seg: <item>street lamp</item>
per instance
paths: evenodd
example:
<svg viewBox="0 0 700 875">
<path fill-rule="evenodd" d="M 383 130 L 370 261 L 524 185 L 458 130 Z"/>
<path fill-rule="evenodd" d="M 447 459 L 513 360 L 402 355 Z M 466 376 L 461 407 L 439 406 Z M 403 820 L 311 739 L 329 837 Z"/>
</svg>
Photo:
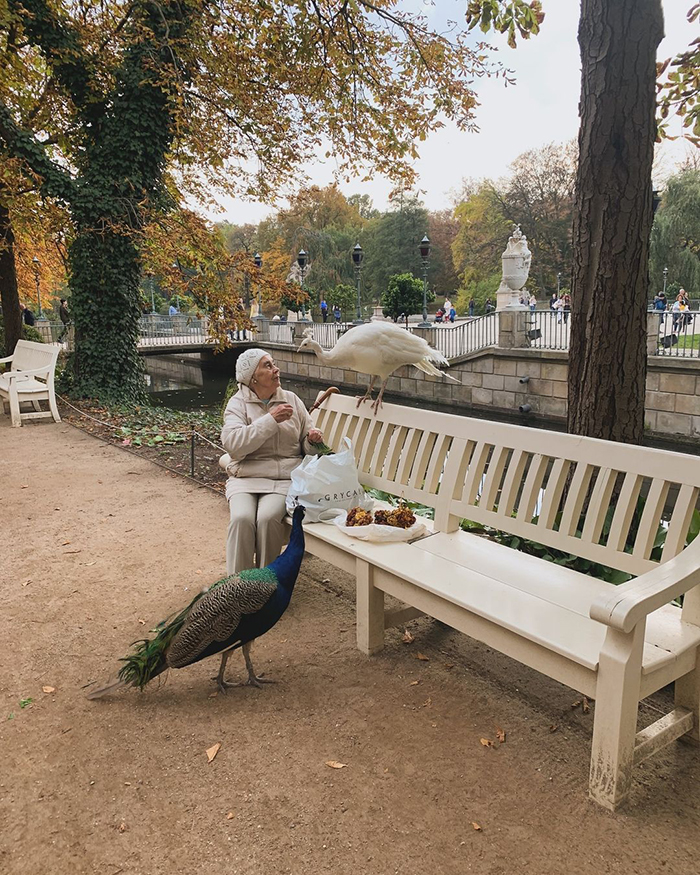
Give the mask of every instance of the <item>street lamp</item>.
<svg viewBox="0 0 700 875">
<path fill-rule="evenodd" d="M 261 292 L 261 286 L 258 277 L 257 289 L 258 309 L 257 318 L 261 318 L 263 315 L 262 311 Z M 256 267 L 259 271 L 261 269 L 263 261 L 262 256 L 256 251 L 253 259 Z"/>
<path fill-rule="evenodd" d="M 561 274 L 559 271 L 557 274 L 557 297 L 559 297 L 560 292 L 560 288 Z"/>
<path fill-rule="evenodd" d="M 430 328 L 431 326 L 427 317 L 427 282 L 428 266 L 431 249 L 429 237 L 425 234 L 419 245 L 419 250 L 421 258 L 423 270 L 423 322 L 418 326 L 422 328 Z"/>
<path fill-rule="evenodd" d="M 44 318 L 41 300 L 39 270 L 42 264 L 36 256 L 32 260 L 32 264 L 35 278 L 38 306 L 38 319 L 44 319 Z"/>
<path fill-rule="evenodd" d="M 297 263 L 300 269 L 301 279 L 301 290 L 305 292 L 304 285 L 305 274 L 308 263 L 308 255 L 305 250 L 301 249 L 297 256 Z M 302 302 L 302 319 L 299 321 L 306 322 L 305 302 Z"/>
<path fill-rule="evenodd" d="M 352 254 L 352 258 L 355 270 L 357 294 L 357 314 L 354 323 L 356 325 L 363 324 L 361 309 L 361 268 L 364 255 L 362 248 L 358 242 L 353 249 Z"/>
<path fill-rule="evenodd" d="M 663 273 L 663 292 L 665 296 L 666 290 L 667 279 L 668 273 L 668 268 L 664 266 Z"/>
</svg>

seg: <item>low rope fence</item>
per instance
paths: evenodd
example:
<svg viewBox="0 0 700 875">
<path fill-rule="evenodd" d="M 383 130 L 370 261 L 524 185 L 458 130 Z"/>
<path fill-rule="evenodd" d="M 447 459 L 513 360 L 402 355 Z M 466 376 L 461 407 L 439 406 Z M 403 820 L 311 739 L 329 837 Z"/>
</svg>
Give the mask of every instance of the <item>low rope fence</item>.
<svg viewBox="0 0 700 875">
<path fill-rule="evenodd" d="M 114 446 L 155 464 L 171 473 L 190 478 L 199 484 L 208 488 L 219 495 L 223 495 L 223 489 L 218 489 L 197 476 L 197 455 L 196 450 L 198 441 L 202 442 L 222 454 L 226 452 L 224 448 L 199 431 L 193 428 L 183 431 L 167 431 L 168 441 L 155 442 L 146 449 L 152 449 L 163 443 L 169 446 L 176 444 L 189 444 L 189 472 L 185 472 L 175 467 L 170 466 L 146 453 L 137 451 L 140 445 L 134 445 L 125 434 L 121 435 L 117 434 L 124 426 L 115 422 L 102 419 L 78 407 L 63 396 L 57 393 L 57 397 L 62 404 L 74 411 L 81 417 L 90 421 L 106 429 L 111 433 L 112 437 L 108 437 L 90 432 L 95 436 Z M 161 430 L 155 430 L 157 437 Z M 80 427 L 72 423 L 69 419 L 69 424 Z M 119 436 L 124 439 L 119 441 Z M 218 469 L 218 458 L 216 464 Z M 129 439 L 129 443 L 124 442 Z"/>
</svg>

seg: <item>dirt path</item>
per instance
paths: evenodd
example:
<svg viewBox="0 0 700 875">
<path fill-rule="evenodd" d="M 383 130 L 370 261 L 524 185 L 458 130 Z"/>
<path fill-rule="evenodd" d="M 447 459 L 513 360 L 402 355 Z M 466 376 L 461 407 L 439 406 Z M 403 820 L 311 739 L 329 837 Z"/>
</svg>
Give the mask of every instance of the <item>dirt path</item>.
<svg viewBox="0 0 700 875">
<path fill-rule="evenodd" d="M 9 875 L 75 873 L 150 875 L 425 873 L 534 873 L 667 873 L 695 875 L 700 864 L 700 761 L 697 750 L 678 744 L 640 770 L 628 812 L 613 817 L 586 801 L 586 785 L 592 715 L 570 707 L 578 696 L 428 620 L 411 623 L 415 643 L 406 646 L 395 631 L 382 655 L 368 659 L 355 650 L 351 580 L 317 561 L 306 560 L 289 613 L 256 647 L 257 666 L 281 682 L 262 691 L 243 689 L 212 698 L 214 662 L 171 673 L 166 683 L 140 694 L 130 691 L 90 704 L 82 685 L 111 674 L 130 642 L 224 571 L 223 542 L 228 512 L 222 498 L 64 424 L 36 423 L 13 430 L 0 418 L 0 491 L 4 521 L 0 554 L 0 753 L 0 871 Z M 497 726 L 507 732 L 505 745 L 484 747 L 479 738 L 495 739 Z M 204 752 L 217 742 L 222 746 L 210 765 Z M 332 759 L 348 765 L 337 771 L 324 764 Z M 231 674 L 241 670 L 238 656 L 229 663 Z"/>
</svg>

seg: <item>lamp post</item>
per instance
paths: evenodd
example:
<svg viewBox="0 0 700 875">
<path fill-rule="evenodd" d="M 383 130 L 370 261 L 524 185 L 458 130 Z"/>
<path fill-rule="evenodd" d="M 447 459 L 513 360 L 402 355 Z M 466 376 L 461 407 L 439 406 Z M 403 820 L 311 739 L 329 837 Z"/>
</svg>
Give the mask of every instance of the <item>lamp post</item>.
<svg viewBox="0 0 700 875">
<path fill-rule="evenodd" d="M 559 297 L 560 291 L 561 274 L 559 271 L 557 274 L 557 297 Z"/>
<path fill-rule="evenodd" d="M 663 273 L 663 292 L 665 296 L 666 290 L 667 279 L 668 273 L 668 268 L 664 266 Z"/>
<path fill-rule="evenodd" d="M 43 312 L 41 300 L 39 270 L 41 266 L 39 259 L 35 256 L 32 260 L 32 263 L 35 279 L 37 295 L 38 311 L 38 319 L 42 320 L 45 319 Z"/>
<path fill-rule="evenodd" d="M 305 250 L 301 249 L 297 256 L 297 262 L 300 269 L 301 279 L 301 287 L 302 291 L 305 291 L 304 286 L 305 274 L 308 263 L 308 255 Z M 306 318 L 305 303 L 302 303 L 302 318 L 300 321 L 304 322 L 308 321 Z"/>
<path fill-rule="evenodd" d="M 421 258 L 423 270 L 423 322 L 418 326 L 422 328 L 430 328 L 431 326 L 427 317 L 427 282 L 428 266 L 431 249 L 429 237 L 425 234 L 419 245 L 419 250 Z"/>
<path fill-rule="evenodd" d="M 355 271 L 357 295 L 357 313 L 354 322 L 355 325 L 363 324 L 361 309 L 361 270 L 364 254 L 361 246 L 358 242 L 353 249 L 352 256 Z"/>
<path fill-rule="evenodd" d="M 263 315 L 262 311 L 261 292 L 261 287 L 258 276 L 257 289 L 257 297 L 258 309 L 257 318 L 261 318 Z M 253 259 L 256 267 L 259 271 L 261 269 L 263 261 L 261 255 L 256 251 Z"/>
</svg>

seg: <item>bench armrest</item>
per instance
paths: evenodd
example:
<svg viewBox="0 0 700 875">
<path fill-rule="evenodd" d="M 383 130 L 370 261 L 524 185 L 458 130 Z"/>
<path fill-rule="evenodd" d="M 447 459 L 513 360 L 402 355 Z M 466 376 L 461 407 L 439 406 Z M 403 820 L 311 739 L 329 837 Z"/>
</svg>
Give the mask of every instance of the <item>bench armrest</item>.
<svg viewBox="0 0 700 875">
<path fill-rule="evenodd" d="M 593 602 L 590 611 L 591 618 L 627 633 L 632 631 L 639 621 L 652 612 L 662 607 L 700 583 L 700 536 L 676 557 L 654 569 L 628 582 L 612 588 L 610 594 Z"/>
<path fill-rule="evenodd" d="M 14 358 L 14 354 L 9 356 L 1 358 L 0 359 L 0 363 L 5 363 L 13 360 Z"/>
<path fill-rule="evenodd" d="M 7 372 L 4 376 L 8 377 L 10 379 L 20 379 L 28 377 L 48 375 L 53 369 L 53 364 L 39 368 L 27 370 L 15 370 Z"/>
</svg>

